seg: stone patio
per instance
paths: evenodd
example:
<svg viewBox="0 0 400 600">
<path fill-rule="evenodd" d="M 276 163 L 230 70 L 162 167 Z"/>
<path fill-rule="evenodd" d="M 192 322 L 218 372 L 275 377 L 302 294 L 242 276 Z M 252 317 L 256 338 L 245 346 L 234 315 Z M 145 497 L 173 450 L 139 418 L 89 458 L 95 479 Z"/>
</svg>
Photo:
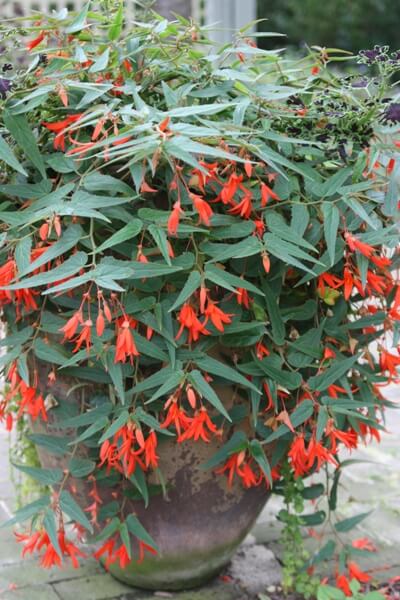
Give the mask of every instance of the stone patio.
<svg viewBox="0 0 400 600">
<path fill-rule="evenodd" d="M 68 566 L 61 569 L 43 570 L 31 559 L 21 560 L 20 554 L 21 548 L 17 546 L 9 529 L 0 529 L 0 600 L 144 600 L 162 598 L 181 600 L 254 600 L 269 587 L 278 585 L 280 580 L 280 551 L 278 543 L 279 527 L 274 517 L 280 506 L 279 497 L 273 497 L 262 513 L 253 531 L 239 550 L 228 570 L 218 578 L 200 590 L 170 594 L 163 592 L 150 593 L 131 589 L 113 579 L 93 560 L 88 560 L 78 571 Z M 343 476 L 339 494 L 340 517 L 346 517 L 373 509 L 372 515 L 351 532 L 351 538 L 369 536 L 377 545 L 380 551 L 358 561 L 362 567 L 369 570 L 379 582 L 400 575 L 400 554 L 399 550 L 400 530 L 400 411 L 388 410 L 387 415 L 387 427 L 392 432 L 383 434 L 381 445 L 375 444 L 357 451 L 350 457 L 371 462 L 358 463 L 347 468 Z M 0 428 L 0 523 L 11 515 L 15 502 L 14 492 L 9 475 L 7 434 Z M 390 389 L 390 398 L 396 402 L 399 392 L 399 387 Z M 308 536 L 307 541 L 311 549 L 316 542 Z"/>
</svg>

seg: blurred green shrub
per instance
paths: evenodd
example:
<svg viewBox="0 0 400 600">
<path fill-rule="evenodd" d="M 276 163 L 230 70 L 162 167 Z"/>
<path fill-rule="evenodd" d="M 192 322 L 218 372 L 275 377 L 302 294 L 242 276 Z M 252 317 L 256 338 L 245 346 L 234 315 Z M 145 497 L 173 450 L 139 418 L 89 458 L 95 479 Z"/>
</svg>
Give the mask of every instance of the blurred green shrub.
<svg viewBox="0 0 400 600">
<path fill-rule="evenodd" d="M 398 49 L 400 45 L 400 6 L 396 6 L 398 1 L 386 0 L 258 0 L 258 18 L 268 18 L 268 21 L 260 24 L 260 30 L 282 32 L 287 34 L 287 45 L 300 46 L 304 44 L 343 48 L 354 51 L 366 48 L 371 48 L 375 44 L 388 44 L 394 49 Z M 271 40 L 259 41 L 266 46 L 271 47 Z M 274 41 L 275 46 L 280 43 Z"/>
</svg>

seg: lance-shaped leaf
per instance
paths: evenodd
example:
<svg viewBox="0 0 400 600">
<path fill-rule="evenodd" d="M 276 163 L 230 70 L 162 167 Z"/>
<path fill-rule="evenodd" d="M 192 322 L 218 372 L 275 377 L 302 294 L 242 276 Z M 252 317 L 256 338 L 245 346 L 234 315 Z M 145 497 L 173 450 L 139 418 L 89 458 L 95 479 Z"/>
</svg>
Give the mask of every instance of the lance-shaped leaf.
<svg viewBox="0 0 400 600">
<path fill-rule="evenodd" d="M 0 135 L 0 161 L 4 162 L 16 171 L 25 176 L 27 176 L 27 174 L 20 162 L 16 158 L 11 148 L 4 139 Z"/>
<path fill-rule="evenodd" d="M 188 377 L 189 381 L 193 384 L 193 386 L 199 394 L 207 399 L 215 408 L 231 422 L 231 419 L 224 406 L 214 390 L 205 379 L 201 373 L 201 372 L 195 369 L 191 371 Z"/>
<path fill-rule="evenodd" d="M 24 151 L 25 155 L 29 158 L 41 174 L 43 178 L 46 178 L 46 170 L 44 161 L 38 147 L 35 137 L 25 116 L 20 114 L 15 116 L 5 109 L 3 113 L 4 124 L 20 148 Z"/>
<path fill-rule="evenodd" d="M 35 260 L 28 265 L 25 269 L 19 271 L 18 276 L 20 278 L 38 269 L 42 266 L 54 259 L 64 254 L 74 247 L 78 243 L 82 236 L 82 228 L 78 225 L 72 225 L 66 229 L 60 239 L 50 246 L 48 250 L 42 254 Z"/>
<path fill-rule="evenodd" d="M 150 535 L 141 524 L 135 515 L 129 514 L 125 521 L 129 530 L 129 532 L 137 538 L 153 548 L 154 550 L 158 551 L 157 545 L 153 539 Z"/>
<path fill-rule="evenodd" d="M 339 360 L 323 372 L 320 374 L 309 378 L 308 383 L 311 389 L 317 391 L 322 391 L 326 389 L 349 371 L 357 361 L 360 355 L 354 355 L 343 360 Z"/>
<path fill-rule="evenodd" d="M 201 274 L 197 271 L 193 271 L 189 276 L 184 285 L 176 300 L 169 310 L 170 312 L 178 308 L 197 290 L 201 283 Z"/>
<path fill-rule="evenodd" d="M 331 265 L 333 265 L 335 261 L 335 254 L 337 235 L 339 225 L 339 221 L 340 217 L 339 211 L 336 206 L 333 202 L 324 202 L 321 207 L 324 219 L 324 233 Z"/>
<path fill-rule="evenodd" d="M 49 271 L 44 272 L 10 285 L 2 287 L 1 289 L 14 290 L 32 288 L 50 284 L 72 276 L 82 268 L 87 263 L 88 255 L 84 252 L 80 251 L 70 257 L 62 264 Z"/>
<path fill-rule="evenodd" d="M 88 530 L 88 531 L 93 532 L 93 528 L 90 522 L 85 514 L 81 508 L 74 499 L 68 491 L 64 490 L 59 494 L 59 499 L 61 510 L 66 514 L 74 521 L 80 524 Z"/>
</svg>

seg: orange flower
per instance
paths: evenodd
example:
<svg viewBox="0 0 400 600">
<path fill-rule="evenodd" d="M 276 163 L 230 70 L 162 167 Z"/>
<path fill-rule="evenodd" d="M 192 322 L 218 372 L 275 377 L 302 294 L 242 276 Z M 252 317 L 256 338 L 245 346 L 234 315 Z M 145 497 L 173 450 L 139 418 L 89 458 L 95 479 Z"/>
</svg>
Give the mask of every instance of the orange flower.
<svg viewBox="0 0 400 600">
<path fill-rule="evenodd" d="M 164 408 L 168 408 L 168 412 L 164 421 L 160 425 L 161 428 L 167 428 L 171 425 L 174 425 L 178 435 L 181 435 L 181 430 L 186 431 L 190 424 L 191 420 L 183 409 L 179 407 L 176 399 L 170 399 L 165 404 Z"/>
<path fill-rule="evenodd" d="M 233 215 L 239 215 L 245 219 L 249 219 L 253 210 L 252 199 L 252 194 L 249 192 L 247 192 L 239 203 L 234 205 L 228 212 Z"/>
<path fill-rule="evenodd" d="M 370 258 L 374 251 L 374 248 L 370 245 L 364 243 L 348 232 L 345 232 L 345 238 L 346 242 L 352 252 L 358 251 L 366 257 Z"/>
<path fill-rule="evenodd" d="M 318 471 L 321 467 L 321 466 L 327 462 L 329 462 L 335 466 L 338 466 L 338 462 L 333 455 L 332 451 L 331 451 L 324 447 L 321 443 L 316 441 L 315 437 L 312 437 L 309 443 L 307 452 L 308 456 L 307 467 L 307 471 L 314 467 L 316 461 L 317 463 L 316 470 Z"/>
<path fill-rule="evenodd" d="M 353 595 L 349 584 L 349 580 L 347 578 L 344 574 L 341 574 L 336 576 L 336 586 L 343 591 L 343 593 L 347 596 L 351 596 Z"/>
<path fill-rule="evenodd" d="M 239 305 L 243 305 L 246 309 L 249 309 L 251 300 L 248 294 L 248 291 L 244 288 L 239 288 L 237 289 L 236 298 L 237 302 Z"/>
<path fill-rule="evenodd" d="M 200 218 L 200 222 L 208 226 L 210 225 L 210 220 L 213 214 L 213 212 L 210 206 L 204 199 L 199 196 L 195 194 L 190 194 L 190 196 L 195 208 L 198 213 Z"/>
<path fill-rule="evenodd" d="M 64 332 L 64 342 L 66 339 L 71 340 L 75 335 L 79 325 L 83 323 L 83 319 L 82 312 L 79 310 L 74 313 L 74 314 L 60 330 L 60 331 Z"/>
<path fill-rule="evenodd" d="M 144 555 L 145 551 L 146 551 L 154 555 L 158 554 L 156 550 L 152 547 L 141 540 L 139 540 L 139 557 L 137 561 L 136 560 L 137 564 L 141 564 L 142 563 L 144 559 Z"/>
<path fill-rule="evenodd" d="M 295 476 L 297 477 L 306 474 L 308 470 L 307 461 L 308 463 L 308 456 L 305 445 L 304 434 L 299 434 L 292 443 L 290 449 L 288 453 L 288 457 L 290 458 L 292 467 L 293 467 Z"/>
<path fill-rule="evenodd" d="M 210 434 L 218 435 L 219 431 L 215 425 L 214 425 L 209 416 L 206 409 L 202 407 L 191 421 L 189 426 L 184 433 L 181 434 L 178 438 L 178 442 L 182 442 L 186 440 L 192 439 L 196 441 L 200 439 L 208 443 L 211 439 Z"/>
<path fill-rule="evenodd" d="M 174 203 L 172 211 L 168 220 L 168 225 L 167 227 L 169 235 L 176 236 L 178 228 L 180 219 L 180 216 L 184 214 L 184 212 L 181 208 L 181 204 L 179 200 Z"/>
<path fill-rule="evenodd" d="M 37 37 L 30 41 L 26 44 L 26 49 L 29 51 L 31 51 L 41 43 L 45 38 L 45 33 L 43 30 Z"/>
<path fill-rule="evenodd" d="M 79 120 L 83 115 L 83 113 L 79 113 L 81 114 L 70 115 L 63 120 L 51 123 L 46 122 L 42 122 L 42 125 L 51 131 L 57 134 L 54 140 L 54 149 L 59 149 L 65 152 L 65 132 L 68 127 L 73 123 Z"/>
<path fill-rule="evenodd" d="M 76 339 L 76 345 L 72 352 L 77 352 L 83 344 L 85 344 L 87 352 L 89 352 L 91 345 L 91 334 L 93 322 L 88 318 L 85 322 L 84 320 L 82 331 Z"/>
<path fill-rule="evenodd" d="M 109 566 L 115 562 L 119 560 L 119 566 L 123 569 L 132 561 L 123 543 L 118 549 L 115 549 L 116 543 L 116 536 L 107 540 L 93 555 L 97 560 L 103 555 L 107 555 L 105 566 L 106 570 L 108 570 Z"/>
<path fill-rule="evenodd" d="M 85 554 L 74 544 L 66 538 L 64 530 L 60 529 L 57 534 L 58 541 L 61 552 L 61 557 L 54 547 L 48 535 L 45 530 L 36 531 L 32 534 L 26 534 L 14 533 L 17 541 L 24 544 L 22 555 L 23 557 L 27 553 L 39 552 L 45 547 L 44 554 L 41 556 L 40 565 L 45 568 L 50 568 L 54 566 L 61 566 L 62 556 L 70 556 L 73 567 L 76 568 L 80 567 L 77 557 L 86 558 Z"/>
<path fill-rule="evenodd" d="M 238 189 L 242 188 L 241 183 L 243 180 L 243 175 L 236 175 L 236 173 L 232 173 L 227 183 L 223 187 L 220 197 L 224 204 L 231 204 L 234 197 Z"/>
<path fill-rule="evenodd" d="M 196 313 L 189 303 L 185 303 L 179 313 L 178 320 L 180 324 L 180 328 L 176 337 L 177 340 L 182 334 L 185 328 L 188 330 L 189 338 L 189 344 L 193 341 L 198 341 L 200 334 L 209 335 L 209 332 L 205 328 L 204 324 L 201 323 L 197 317 Z"/>
<path fill-rule="evenodd" d="M 349 573 L 351 579 L 355 579 L 359 581 L 361 583 L 368 583 L 372 578 L 370 575 L 360 569 L 358 565 L 355 562 L 349 561 L 347 567 L 348 565 L 348 569 Z"/>
<path fill-rule="evenodd" d="M 136 347 L 132 333 L 130 328 L 132 323 L 125 317 L 118 329 L 117 341 L 116 346 L 115 363 L 120 362 L 125 362 L 129 358 L 132 365 L 134 357 L 140 356 Z"/>
<path fill-rule="evenodd" d="M 146 468 L 152 467 L 154 469 L 158 467 L 158 460 L 159 458 L 156 453 L 157 445 L 157 437 L 154 431 L 151 431 L 144 443 L 144 459 Z"/>
<path fill-rule="evenodd" d="M 241 451 L 234 454 L 228 459 L 224 465 L 215 471 L 218 475 L 227 472 L 228 480 L 228 486 L 231 487 L 233 483 L 233 479 L 235 474 L 240 477 L 245 488 L 249 488 L 257 486 L 262 482 L 263 478 L 262 474 L 258 473 L 258 474 L 254 471 L 251 465 L 252 459 L 246 459 L 246 451 Z"/>
<path fill-rule="evenodd" d="M 270 198 L 271 198 L 278 201 L 280 200 L 279 196 L 266 184 L 264 182 L 262 183 L 261 184 L 261 207 L 265 207 L 267 204 Z"/>
<path fill-rule="evenodd" d="M 224 324 L 230 324 L 232 321 L 231 317 L 234 315 L 224 313 L 217 305 L 217 304 L 208 298 L 207 307 L 204 312 L 206 319 L 204 324 L 205 326 L 210 318 L 213 324 L 220 332 L 224 332 Z"/>
<path fill-rule="evenodd" d="M 375 545 L 366 537 L 362 538 L 360 538 L 352 541 L 352 546 L 355 548 L 368 551 L 371 552 L 377 552 L 377 549 Z"/>
<path fill-rule="evenodd" d="M 18 419 L 24 412 L 29 414 L 34 422 L 40 415 L 44 422 L 48 420 L 44 402 L 43 396 L 37 392 L 36 387 L 28 386 L 22 381 L 21 381 L 18 388 L 21 399 L 19 404 Z"/>
</svg>

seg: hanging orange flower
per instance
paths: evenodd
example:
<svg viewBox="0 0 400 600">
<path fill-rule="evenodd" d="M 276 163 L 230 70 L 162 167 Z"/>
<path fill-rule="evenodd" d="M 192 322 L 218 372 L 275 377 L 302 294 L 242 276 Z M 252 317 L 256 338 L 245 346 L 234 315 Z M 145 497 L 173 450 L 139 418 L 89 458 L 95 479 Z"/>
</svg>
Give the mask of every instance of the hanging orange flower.
<svg viewBox="0 0 400 600">
<path fill-rule="evenodd" d="M 128 318 L 124 318 L 118 328 L 117 340 L 116 345 L 115 363 L 120 362 L 126 362 L 128 358 L 132 364 L 135 357 L 139 356 L 139 353 L 136 347 L 132 333 L 131 328 L 132 322 Z"/>
<path fill-rule="evenodd" d="M 204 324 L 200 322 L 195 311 L 189 303 L 185 303 L 180 311 L 178 318 L 178 322 L 180 323 L 180 327 L 176 338 L 177 340 L 181 336 L 185 328 L 188 330 L 189 340 L 189 344 L 193 341 L 198 341 L 200 334 L 205 335 L 209 335 L 209 332 L 205 328 Z"/>
<path fill-rule="evenodd" d="M 202 407 L 191 421 L 189 427 L 178 438 L 178 442 L 182 442 L 186 440 L 192 439 L 196 441 L 200 439 L 208 443 L 211 439 L 210 434 L 219 435 L 220 432 L 211 420 L 205 407 Z"/>
</svg>

